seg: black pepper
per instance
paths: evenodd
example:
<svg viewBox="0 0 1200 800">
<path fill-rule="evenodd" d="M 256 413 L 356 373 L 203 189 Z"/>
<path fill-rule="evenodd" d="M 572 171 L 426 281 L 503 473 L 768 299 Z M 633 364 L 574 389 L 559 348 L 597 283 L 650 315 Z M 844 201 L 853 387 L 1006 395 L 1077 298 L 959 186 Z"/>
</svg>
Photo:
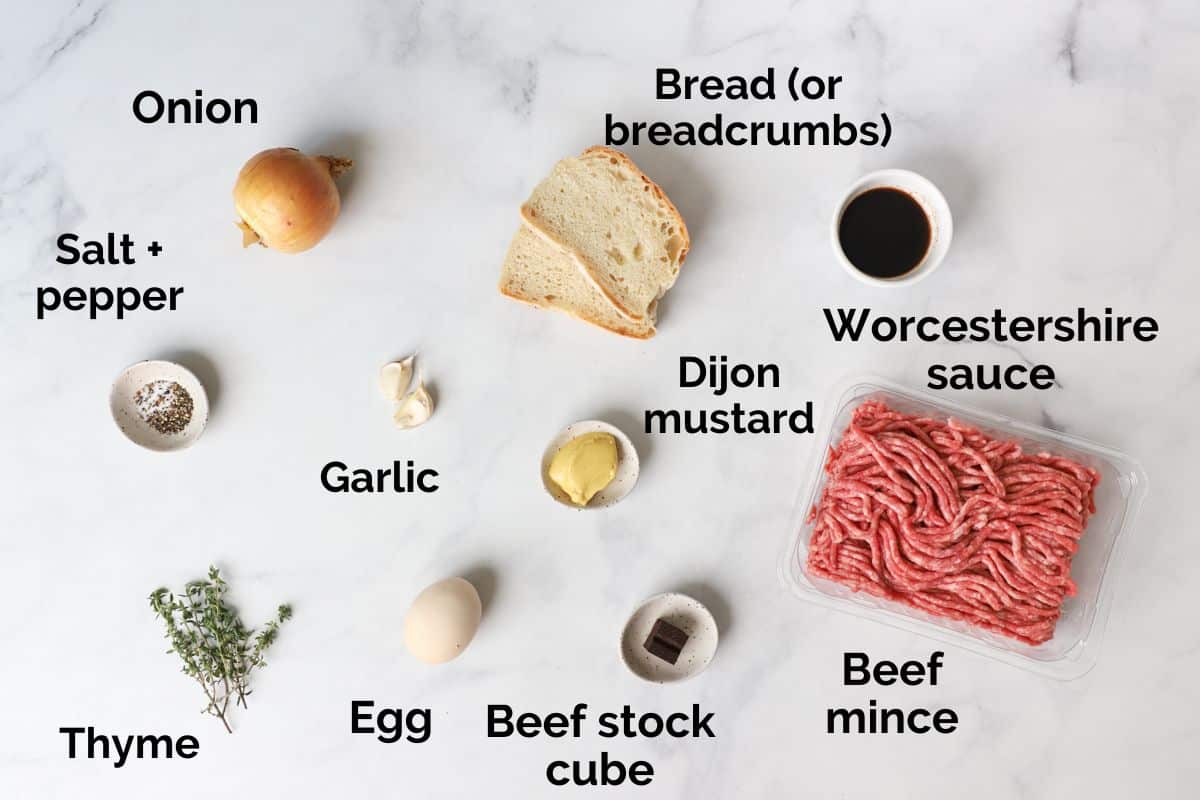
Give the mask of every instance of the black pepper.
<svg viewBox="0 0 1200 800">
<path fill-rule="evenodd" d="M 182 433 L 191 421 L 194 409 L 193 399 L 186 389 L 176 381 L 156 380 L 143 385 L 134 395 L 134 402 L 142 418 L 159 434 L 170 435 Z"/>
</svg>

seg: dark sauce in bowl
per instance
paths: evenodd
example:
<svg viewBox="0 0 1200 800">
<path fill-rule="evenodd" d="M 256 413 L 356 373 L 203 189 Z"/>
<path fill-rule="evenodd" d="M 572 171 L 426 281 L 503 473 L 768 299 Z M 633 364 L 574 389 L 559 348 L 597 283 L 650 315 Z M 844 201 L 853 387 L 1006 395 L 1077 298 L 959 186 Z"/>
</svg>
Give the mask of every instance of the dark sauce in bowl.
<svg viewBox="0 0 1200 800">
<path fill-rule="evenodd" d="M 909 194 L 896 188 L 884 187 L 868 190 L 854 197 L 843 211 L 838 228 L 839 244 L 850 262 L 861 272 L 871 277 L 886 279 L 901 277 L 918 266 L 926 256 L 932 240 L 932 228 L 929 218 L 918 201 Z"/>
</svg>

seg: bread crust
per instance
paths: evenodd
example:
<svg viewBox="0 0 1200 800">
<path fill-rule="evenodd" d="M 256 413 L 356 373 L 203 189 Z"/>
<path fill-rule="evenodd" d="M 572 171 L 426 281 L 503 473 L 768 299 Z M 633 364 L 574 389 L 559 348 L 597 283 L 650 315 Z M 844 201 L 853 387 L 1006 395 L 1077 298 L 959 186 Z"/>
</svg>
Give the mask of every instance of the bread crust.
<svg viewBox="0 0 1200 800">
<path fill-rule="evenodd" d="M 526 304 L 538 309 L 550 309 L 560 311 L 593 326 L 627 338 L 642 340 L 647 340 L 655 336 L 656 330 L 652 325 L 648 330 L 640 331 L 631 328 L 627 329 L 609 326 L 599 321 L 556 306 L 545 305 L 512 292 L 505 285 L 499 285 L 500 293 L 510 298 Z"/>
<path fill-rule="evenodd" d="M 536 215 L 527 202 L 520 207 L 520 214 L 523 221 L 531 230 L 572 258 L 590 282 L 619 314 L 632 322 L 645 323 L 648 316 L 628 308 L 596 277 L 594 268 L 580 252 L 555 238 L 538 224 Z M 605 146 L 592 146 L 582 152 L 578 158 L 597 157 L 615 159 L 639 177 L 659 201 L 663 203 L 676 224 L 679 234 L 683 240 L 678 263 L 681 270 L 690 249 L 690 234 L 680 213 L 661 187 L 646 175 L 629 156 L 613 148 Z M 665 287 L 655 296 L 655 302 L 666 293 Z"/>
</svg>

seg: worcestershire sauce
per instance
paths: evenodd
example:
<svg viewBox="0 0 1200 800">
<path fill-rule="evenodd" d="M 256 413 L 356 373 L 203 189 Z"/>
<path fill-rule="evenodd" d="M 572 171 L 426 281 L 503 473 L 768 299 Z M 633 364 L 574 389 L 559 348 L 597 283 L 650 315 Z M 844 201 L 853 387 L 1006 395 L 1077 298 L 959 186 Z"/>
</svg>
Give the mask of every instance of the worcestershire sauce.
<svg viewBox="0 0 1200 800">
<path fill-rule="evenodd" d="M 925 256 L 931 242 L 931 224 L 920 204 L 906 192 L 893 188 L 884 187 L 871 189 L 855 197 L 844 210 L 838 227 L 838 236 L 843 251 L 853 265 L 866 275 L 883 279 L 900 277 L 916 267 Z"/>
</svg>

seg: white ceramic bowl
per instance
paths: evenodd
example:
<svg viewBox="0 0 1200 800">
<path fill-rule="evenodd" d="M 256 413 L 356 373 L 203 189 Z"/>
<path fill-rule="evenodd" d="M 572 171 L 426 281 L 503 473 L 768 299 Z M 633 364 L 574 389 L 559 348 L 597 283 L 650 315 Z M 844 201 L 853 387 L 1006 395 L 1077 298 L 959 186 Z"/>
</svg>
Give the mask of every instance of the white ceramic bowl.
<svg viewBox="0 0 1200 800">
<path fill-rule="evenodd" d="M 713 659 L 718 645 L 718 630 L 714 617 L 704 605 L 690 596 L 678 593 L 665 593 L 650 597 L 632 614 L 623 629 L 620 642 L 622 660 L 633 674 L 649 682 L 668 683 L 685 680 L 700 674 Z M 643 646 L 656 621 L 661 618 L 688 634 L 688 639 L 676 663 L 672 664 L 650 653 Z"/>
<path fill-rule="evenodd" d="M 541 464 L 541 473 L 543 485 L 549 495 L 561 504 L 575 510 L 592 510 L 610 506 L 620 501 L 634 488 L 640 472 L 638 455 L 629 437 L 613 425 L 597 420 L 585 420 L 568 425 L 551 440 L 544 452 Z M 593 432 L 610 433 L 616 439 L 618 450 L 618 463 L 615 477 L 606 487 L 595 495 L 586 506 L 581 507 L 574 504 L 569 497 L 549 476 L 549 468 L 554 456 L 563 446 L 576 437 Z"/>
<path fill-rule="evenodd" d="M 884 169 L 864 175 L 848 188 L 840 200 L 832 219 L 830 233 L 833 250 L 838 261 L 849 274 L 863 283 L 875 286 L 892 287 L 910 285 L 926 277 L 939 267 L 949 250 L 953 233 L 953 222 L 949 205 L 940 190 L 930 181 L 917 173 L 900 169 Z M 878 278 L 866 274 L 853 265 L 840 244 L 839 229 L 843 213 L 852 200 L 867 191 L 879 188 L 893 188 L 904 192 L 914 198 L 922 208 L 931 225 L 931 241 L 923 259 L 912 269 L 902 275 L 892 278 Z"/>
<path fill-rule="evenodd" d="M 122 372 L 113 384 L 110 394 L 110 409 L 114 420 L 124 435 L 134 443 L 151 450 L 163 452 L 186 448 L 197 440 L 206 426 L 209 410 L 206 392 L 194 374 L 181 365 L 167 361 L 143 361 L 132 365 Z M 134 398 L 139 389 L 152 382 L 160 380 L 177 382 L 189 393 L 193 403 L 193 411 L 189 422 L 182 432 L 164 435 L 152 427 L 139 412 Z"/>
</svg>

